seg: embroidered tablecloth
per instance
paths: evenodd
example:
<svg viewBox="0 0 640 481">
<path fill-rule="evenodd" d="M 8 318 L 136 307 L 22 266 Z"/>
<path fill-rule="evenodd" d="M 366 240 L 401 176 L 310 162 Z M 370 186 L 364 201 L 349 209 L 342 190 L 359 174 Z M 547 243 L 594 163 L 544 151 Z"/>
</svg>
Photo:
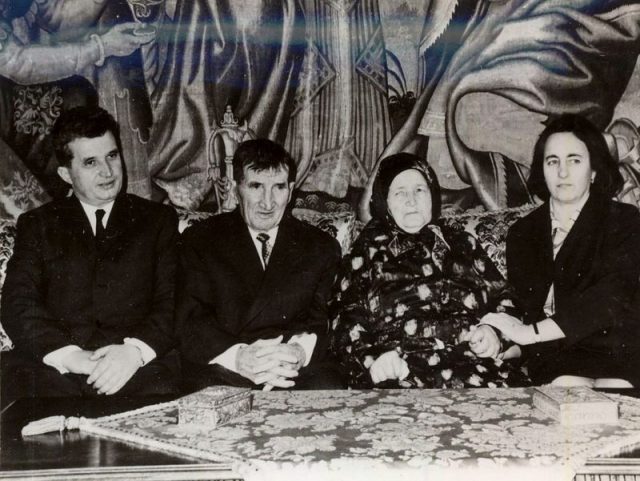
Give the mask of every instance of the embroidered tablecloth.
<svg viewBox="0 0 640 481">
<path fill-rule="evenodd" d="M 347 479 L 351 481 L 382 479 L 460 479 L 461 475 L 469 473 L 476 479 L 507 479 L 517 475 L 518 481 L 529 479 L 572 479 L 576 471 L 588 458 L 616 453 L 640 444 L 640 400 L 618 395 L 608 395 L 620 404 L 620 421 L 614 425 L 563 426 L 532 407 L 532 389 L 485 389 L 451 390 L 296 391 L 256 392 L 252 412 L 215 429 L 177 424 L 177 405 L 170 403 L 151 411 L 91 422 L 89 432 L 229 465 L 233 471 L 247 479 L 294 479 L 308 481 L 315 479 Z"/>
</svg>

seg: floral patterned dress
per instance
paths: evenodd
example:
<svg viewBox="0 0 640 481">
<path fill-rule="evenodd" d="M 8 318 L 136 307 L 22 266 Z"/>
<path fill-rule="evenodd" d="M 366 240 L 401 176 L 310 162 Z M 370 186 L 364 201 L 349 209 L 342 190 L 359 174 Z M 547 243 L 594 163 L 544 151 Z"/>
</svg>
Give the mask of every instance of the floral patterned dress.
<svg viewBox="0 0 640 481">
<path fill-rule="evenodd" d="M 333 333 L 332 350 L 339 360 L 350 387 L 357 388 L 374 387 L 368 370 L 377 357 L 390 350 L 396 350 L 409 366 L 410 374 L 403 380 L 386 381 L 375 387 L 420 387 L 429 388 L 522 386 L 528 384 L 528 379 L 517 364 L 488 358 L 477 358 L 471 351 L 466 340 L 471 329 L 486 312 L 513 311 L 514 306 L 503 278 L 474 237 L 465 232 L 458 232 L 431 224 L 415 234 L 409 234 L 382 221 L 375 220 L 367 225 L 354 245 L 350 255 L 345 258 L 330 307 Z"/>
</svg>

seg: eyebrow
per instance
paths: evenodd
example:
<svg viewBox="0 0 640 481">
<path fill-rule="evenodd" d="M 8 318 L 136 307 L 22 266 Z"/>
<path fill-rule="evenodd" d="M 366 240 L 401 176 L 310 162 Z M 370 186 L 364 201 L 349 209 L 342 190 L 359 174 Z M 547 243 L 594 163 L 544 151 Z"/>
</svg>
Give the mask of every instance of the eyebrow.
<svg viewBox="0 0 640 481">
<path fill-rule="evenodd" d="M 579 153 L 571 153 L 567 154 L 567 157 L 583 157 L 583 155 Z M 555 154 L 549 154 L 544 157 L 545 159 L 554 158 L 559 158 L 559 156 Z"/>
</svg>

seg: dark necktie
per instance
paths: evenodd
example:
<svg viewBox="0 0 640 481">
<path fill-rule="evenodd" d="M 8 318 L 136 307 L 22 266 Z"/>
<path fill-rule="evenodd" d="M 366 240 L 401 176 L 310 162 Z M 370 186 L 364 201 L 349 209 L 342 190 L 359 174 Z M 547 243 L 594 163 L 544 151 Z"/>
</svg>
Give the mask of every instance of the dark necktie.
<svg viewBox="0 0 640 481">
<path fill-rule="evenodd" d="M 95 211 L 96 219 L 96 233 L 95 237 L 96 241 L 100 241 L 104 240 L 105 236 L 105 229 L 102 221 L 105 214 L 105 212 L 102 208 Z"/>
<path fill-rule="evenodd" d="M 262 257 L 266 269 L 271 252 L 271 248 L 268 242 L 270 238 L 268 234 L 262 233 L 257 234 L 257 239 L 261 242 L 262 246 L 261 251 Z"/>
</svg>

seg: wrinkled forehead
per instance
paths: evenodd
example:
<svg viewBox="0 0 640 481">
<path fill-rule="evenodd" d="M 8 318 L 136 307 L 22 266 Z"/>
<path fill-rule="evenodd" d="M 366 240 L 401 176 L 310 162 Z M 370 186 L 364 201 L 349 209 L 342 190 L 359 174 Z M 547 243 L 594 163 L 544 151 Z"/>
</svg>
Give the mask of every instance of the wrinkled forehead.
<svg viewBox="0 0 640 481">
<path fill-rule="evenodd" d="M 397 174 L 393 179 L 389 187 L 389 191 L 391 191 L 402 188 L 406 188 L 415 186 L 422 185 L 429 187 L 429 184 L 427 179 L 422 171 L 415 169 L 407 169 Z"/>
<path fill-rule="evenodd" d="M 268 183 L 288 182 L 289 169 L 286 165 L 282 165 L 275 168 L 257 169 L 251 164 L 244 167 L 243 172 L 244 176 L 243 181 L 245 183 L 251 182 Z"/>
</svg>

